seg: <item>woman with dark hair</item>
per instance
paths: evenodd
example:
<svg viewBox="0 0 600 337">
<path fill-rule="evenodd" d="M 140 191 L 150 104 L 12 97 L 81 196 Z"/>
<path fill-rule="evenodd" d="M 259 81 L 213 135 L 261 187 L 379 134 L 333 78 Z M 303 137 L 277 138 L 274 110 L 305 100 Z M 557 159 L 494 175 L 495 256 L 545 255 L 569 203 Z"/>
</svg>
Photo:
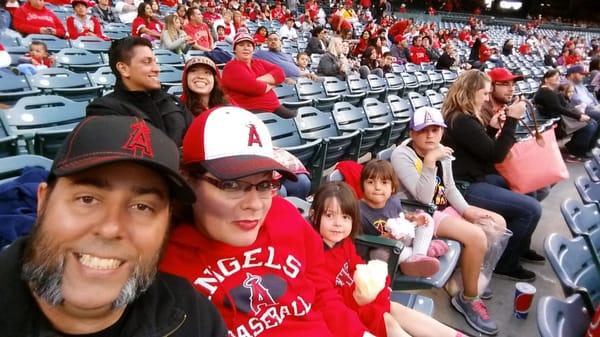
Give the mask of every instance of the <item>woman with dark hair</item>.
<svg viewBox="0 0 600 337">
<path fill-rule="evenodd" d="M 565 158 L 566 162 L 578 162 L 587 158 L 587 154 L 595 145 L 597 138 L 598 123 L 585 114 L 584 108 L 573 106 L 570 99 L 574 92 L 573 86 L 570 83 L 560 84 L 560 72 L 554 68 L 545 73 L 540 86 L 534 97 L 534 101 L 543 115 L 552 118 L 558 117 L 561 119 L 560 132 L 562 136 L 571 137 L 570 141 L 564 145 L 568 152 Z"/>
<path fill-rule="evenodd" d="M 143 37 L 151 41 L 158 40 L 161 38 L 161 32 L 163 29 L 163 24 L 159 21 L 154 18 L 152 8 L 150 4 L 143 2 L 138 6 L 138 15 L 132 23 L 132 36 L 138 36 Z"/>
<path fill-rule="evenodd" d="M 267 38 L 268 32 L 267 28 L 264 26 L 259 26 L 256 31 L 253 38 L 256 45 L 260 45 L 266 42 Z"/>
<path fill-rule="evenodd" d="M 362 54 L 363 54 L 369 45 L 369 41 L 371 40 L 372 33 L 368 30 L 364 30 L 361 35 L 357 43 L 352 51 L 352 56 L 357 57 Z"/>
<path fill-rule="evenodd" d="M 377 58 L 377 54 L 375 46 L 369 46 L 362 55 L 361 61 L 361 65 L 359 71 L 361 78 L 366 79 L 369 74 L 374 74 L 380 77 L 384 77 L 383 71 L 380 67 L 379 62 Z"/>
<path fill-rule="evenodd" d="M 198 116 L 203 112 L 214 107 L 231 104 L 220 85 L 220 78 L 218 70 L 213 61 L 206 57 L 201 56 L 199 57 L 194 57 L 187 61 L 184 68 L 182 78 L 182 84 L 183 92 L 180 99 L 183 103 L 194 116 Z"/>
<path fill-rule="evenodd" d="M 509 56 L 513 54 L 513 46 L 514 48 L 513 40 L 511 39 L 507 39 L 504 44 L 502 48 L 502 54 L 506 56 Z"/>
<path fill-rule="evenodd" d="M 321 26 L 316 26 L 311 32 L 311 37 L 308 42 L 305 52 L 310 56 L 312 54 L 325 54 L 327 46 L 325 42 L 326 36 L 325 29 Z"/>
<path fill-rule="evenodd" d="M 471 51 L 469 55 L 468 62 L 475 68 L 479 68 L 481 65 L 479 58 L 482 42 L 480 38 L 476 38 L 472 46 Z"/>
</svg>

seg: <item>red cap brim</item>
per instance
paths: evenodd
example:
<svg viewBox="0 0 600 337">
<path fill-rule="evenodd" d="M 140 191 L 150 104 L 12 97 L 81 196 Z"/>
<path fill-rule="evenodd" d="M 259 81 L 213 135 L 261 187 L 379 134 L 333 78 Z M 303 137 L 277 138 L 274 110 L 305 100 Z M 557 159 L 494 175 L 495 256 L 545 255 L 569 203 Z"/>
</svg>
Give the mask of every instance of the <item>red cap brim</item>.
<svg viewBox="0 0 600 337">
<path fill-rule="evenodd" d="M 272 171 L 276 171 L 286 178 L 293 181 L 297 181 L 297 176 L 275 160 L 271 158 L 259 156 L 233 156 L 231 157 L 227 157 L 199 162 L 206 170 L 219 179 L 224 180 L 234 180 L 256 174 Z"/>
</svg>

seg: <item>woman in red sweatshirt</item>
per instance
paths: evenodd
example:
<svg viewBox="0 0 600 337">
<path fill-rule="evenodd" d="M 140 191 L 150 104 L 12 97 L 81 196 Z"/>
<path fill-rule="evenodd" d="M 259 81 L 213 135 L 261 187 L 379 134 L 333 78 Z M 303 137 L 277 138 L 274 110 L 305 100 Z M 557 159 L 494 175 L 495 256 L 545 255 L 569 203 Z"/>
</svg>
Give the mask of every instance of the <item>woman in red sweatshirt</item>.
<svg viewBox="0 0 600 337">
<path fill-rule="evenodd" d="M 426 62 L 430 62 L 426 49 L 422 46 L 422 38 L 419 36 L 414 36 L 412 45 L 409 50 L 410 52 L 410 58 L 412 63 L 419 65 L 422 63 Z"/>
<path fill-rule="evenodd" d="M 346 307 L 327 276 L 321 239 L 292 204 L 275 195 L 280 183 L 273 180 L 273 172 L 277 171 L 287 179 L 296 180 L 295 175 L 274 160 L 270 134 L 266 126 L 256 115 L 237 107 L 220 107 L 205 112 L 193 120 L 183 140 L 182 170 L 195 192 L 197 200 L 189 209 L 174 213 L 179 217 L 167 245 L 160 270 L 186 278 L 202 294 L 208 297 L 217 308 L 228 326 L 230 337 L 252 336 L 273 337 L 352 337 L 371 336 L 355 313 Z"/>
<path fill-rule="evenodd" d="M 296 111 L 287 108 L 280 104 L 279 100 L 273 90 L 273 88 L 284 81 L 285 75 L 282 69 L 276 65 L 260 59 L 252 58 L 255 43 L 251 35 L 245 32 L 240 32 L 235 36 L 233 45 L 234 59 L 228 62 L 223 69 L 222 76 L 222 84 L 226 93 L 241 107 L 254 112 L 272 112 L 284 118 L 292 118 L 296 116 Z"/>
<path fill-rule="evenodd" d="M 44 7 L 44 0 L 29 0 L 27 3 L 15 10 L 13 17 L 13 27 L 19 32 L 24 35 L 33 34 L 45 34 L 54 35 L 61 38 L 65 36 L 65 29 L 60 19 L 51 11 Z"/>
</svg>

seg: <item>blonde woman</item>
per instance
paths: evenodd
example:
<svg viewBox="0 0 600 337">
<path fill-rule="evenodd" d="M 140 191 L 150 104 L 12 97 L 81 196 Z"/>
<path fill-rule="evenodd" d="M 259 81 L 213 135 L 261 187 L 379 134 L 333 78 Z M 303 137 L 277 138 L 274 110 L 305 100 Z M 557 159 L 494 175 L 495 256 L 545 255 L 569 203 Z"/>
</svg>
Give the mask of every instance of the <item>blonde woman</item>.
<svg viewBox="0 0 600 337">
<path fill-rule="evenodd" d="M 317 74 L 325 76 L 335 76 L 343 80 L 345 80 L 347 74 L 351 73 L 352 66 L 343 52 L 348 49 L 344 44 L 342 38 L 336 36 L 331 39 L 327 48 L 327 51 L 321 58 L 318 65 Z"/>
<path fill-rule="evenodd" d="M 491 89 L 491 80 L 487 74 L 477 70 L 469 70 L 460 75 L 450 88 L 443 105 L 442 110 L 447 128 L 442 141 L 444 145 L 454 149 L 453 155 L 456 159 L 453 163 L 454 179 L 465 182 L 463 195 L 469 204 L 500 214 L 507 221 L 507 227 L 514 233 L 494 271 L 497 276 L 514 280 L 528 282 L 535 280 L 536 275 L 522 266 L 521 261 L 536 253 L 530 247 L 531 237 L 541 216 L 541 206 L 537 200 L 529 196 L 513 192 L 508 188 L 504 179 L 494 168 L 494 164 L 503 161 L 515 143 L 515 131 L 518 120 L 523 117 L 525 110 L 525 102 L 519 101 L 504 108 L 505 119 L 499 133 L 496 137 L 488 133 L 481 116 L 481 109 L 484 102 L 488 100 Z"/>
<path fill-rule="evenodd" d="M 181 18 L 176 14 L 170 14 L 165 19 L 165 29 L 161 35 L 161 49 L 167 49 L 179 54 L 185 53 L 190 47 L 190 46 L 194 41 L 183 31 L 182 26 Z"/>
</svg>

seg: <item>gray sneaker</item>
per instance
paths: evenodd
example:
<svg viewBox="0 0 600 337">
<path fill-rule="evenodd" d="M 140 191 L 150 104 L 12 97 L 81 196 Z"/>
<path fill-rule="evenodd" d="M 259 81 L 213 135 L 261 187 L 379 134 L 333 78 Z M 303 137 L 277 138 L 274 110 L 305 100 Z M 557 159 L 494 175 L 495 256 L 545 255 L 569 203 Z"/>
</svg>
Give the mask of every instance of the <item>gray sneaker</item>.
<svg viewBox="0 0 600 337">
<path fill-rule="evenodd" d="M 480 296 L 481 299 L 484 300 L 489 300 L 493 298 L 493 291 L 488 287 L 486 287 L 484 291 Z"/>
<path fill-rule="evenodd" d="M 462 298 L 462 293 L 459 293 L 450 300 L 454 308 L 464 316 L 468 324 L 474 329 L 484 334 L 491 335 L 495 335 L 499 332 L 497 325 L 489 316 L 485 303 L 480 299 L 470 301 Z"/>
</svg>

